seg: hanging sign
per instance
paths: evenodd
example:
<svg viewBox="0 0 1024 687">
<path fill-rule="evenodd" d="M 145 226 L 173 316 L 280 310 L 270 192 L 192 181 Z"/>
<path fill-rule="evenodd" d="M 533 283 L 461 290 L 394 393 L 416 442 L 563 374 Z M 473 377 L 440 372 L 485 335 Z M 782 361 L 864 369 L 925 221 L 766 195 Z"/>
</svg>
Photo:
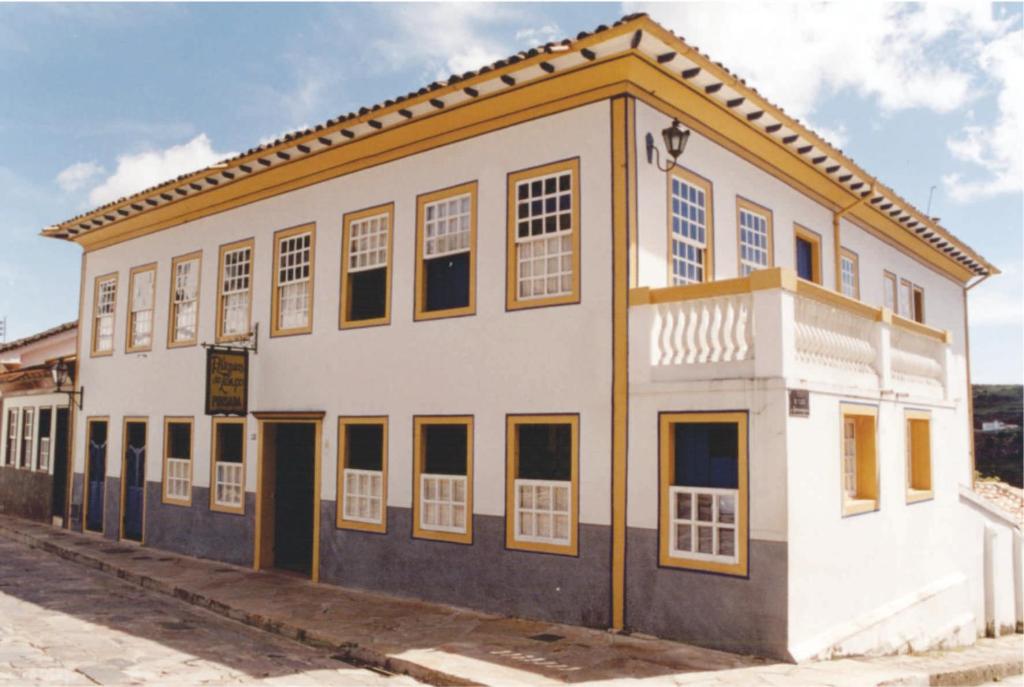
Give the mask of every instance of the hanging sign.
<svg viewBox="0 0 1024 687">
<path fill-rule="evenodd" d="M 247 415 L 248 384 L 248 350 L 219 349 L 211 347 L 207 349 L 205 414 L 210 415 Z"/>
</svg>

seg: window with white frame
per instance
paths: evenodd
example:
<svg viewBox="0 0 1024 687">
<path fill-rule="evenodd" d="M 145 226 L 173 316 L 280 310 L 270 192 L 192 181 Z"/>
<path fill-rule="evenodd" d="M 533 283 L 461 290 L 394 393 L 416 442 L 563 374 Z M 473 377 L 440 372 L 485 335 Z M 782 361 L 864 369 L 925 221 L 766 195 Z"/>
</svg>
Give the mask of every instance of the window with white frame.
<svg viewBox="0 0 1024 687">
<path fill-rule="evenodd" d="M 278 313 L 277 329 L 281 331 L 306 329 L 310 323 L 311 268 L 312 252 L 312 234 L 307 232 L 279 238 L 276 274 Z"/>
<path fill-rule="evenodd" d="M 192 471 L 192 422 L 188 420 L 166 420 L 165 425 L 165 465 L 164 502 L 188 505 L 191 501 Z"/>
<path fill-rule="evenodd" d="M 843 506 L 843 515 L 853 515 L 877 509 L 878 487 L 876 444 L 876 428 L 877 408 L 865 405 L 843 403 L 840 408 L 842 432 L 841 437 L 841 470 Z"/>
<path fill-rule="evenodd" d="M 385 498 L 386 420 L 382 418 L 343 418 L 340 423 L 341 493 L 341 507 L 338 520 L 340 526 L 363 525 L 377 526 L 383 525 L 385 518 Z M 361 529 L 382 529 L 373 527 L 357 527 Z"/>
<path fill-rule="evenodd" d="M 252 244 L 223 251 L 221 269 L 221 310 L 220 333 L 222 337 L 238 337 L 248 335 L 251 329 L 250 318 L 250 298 L 252 251 Z"/>
<path fill-rule="evenodd" d="M 752 204 L 741 201 L 738 208 L 739 226 L 740 276 L 744 277 L 757 270 L 771 266 L 771 219 L 769 213 L 756 209 Z"/>
<path fill-rule="evenodd" d="M 145 269 L 132 272 L 130 288 L 129 339 L 129 349 L 149 349 L 152 344 L 154 301 L 155 269 Z"/>
<path fill-rule="evenodd" d="M 673 285 L 704 282 L 707 278 L 708 256 L 708 240 L 710 231 L 709 212 L 709 185 L 697 182 L 689 177 L 683 177 L 679 172 L 670 176 L 671 198 L 671 272 Z"/>
<path fill-rule="evenodd" d="M 234 511 L 241 511 L 244 507 L 244 480 L 245 424 L 244 420 L 232 420 L 216 419 L 213 424 L 214 432 L 213 477 L 213 506 L 217 508 Z"/>
<path fill-rule="evenodd" d="M 100 278 L 97 284 L 93 336 L 93 353 L 108 353 L 113 351 L 114 324 L 116 301 L 117 280 L 115 276 Z"/>
<path fill-rule="evenodd" d="M 11 466 L 16 465 L 17 438 L 18 430 L 18 420 L 19 414 L 17 409 L 11 408 L 7 414 L 7 431 L 4 460 L 4 464 Z"/>
<path fill-rule="evenodd" d="M 36 468 L 41 471 L 48 471 L 50 466 L 51 436 L 53 412 L 52 408 L 40 408 L 38 420 L 36 457 Z"/>
<path fill-rule="evenodd" d="M 519 301 L 572 294 L 574 289 L 574 219 L 576 215 L 574 205 L 574 170 L 566 169 L 554 173 L 518 181 L 515 185 L 515 238 L 516 290 Z"/>
<path fill-rule="evenodd" d="M 896 276 L 886 271 L 883 275 L 883 291 L 884 307 L 893 312 L 898 312 L 897 307 L 898 298 L 897 291 L 898 289 Z"/>
<path fill-rule="evenodd" d="M 857 447 L 856 442 L 857 434 L 855 417 L 844 417 L 843 448 L 843 487 L 846 498 L 857 498 Z"/>
<path fill-rule="evenodd" d="M 843 295 L 853 298 L 859 298 L 859 285 L 858 260 L 857 255 L 846 249 L 842 249 L 840 257 L 841 288 Z"/>
<path fill-rule="evenodd" d="M 417 235 L 421 243 L 422 262 L 417 267 L 417 284 L 416 317 L 429 317 L 433 314 L 466 314 L 472 311 L 473 303 L 472 284 L 476 183 L 469 183 L 454 188 L 422 195 L 418 199 L 418 215 L 420 224 Z"/>
<path fill-rule="evenodd" d="M 549 416 L 508 416 L 509 454 L 508 465 L 512 496 L 506 510 L 513 515 L 507 543 L 512 548 L 571 554 L 576 553 L 577 443 L 577 416 L 553 415 Z"/>
<path fill-rule="evenodd" d="M 416 437 L 416 468 L 417 494 L 415 535 L 423 537 L 468 542 L 471 535 L 471 432 L 470 421 L 460 418 L 414 418 Z"/>
<path fill-rule="evenodd" d="M 663 565 L 692 568 L 734 574 L 746 574 L 747 492 L 746 413 L 730 412 L 726 413 L 679 413 L 663 414 L 660 421 L 662 438 L 661 476 L 663 493 L 662 500 L 660 559 Z"/>
<path fill-rule="evenodd" d="M 345 266 L 344 301 L 342 311 L 342 324 L 384 324 L 388 316 L 389 277 L 392 206 L 388 205 L 346 217 L 346 224 L 344 254 Z"/>
<path fill-rule="evenodd" d="M 197 320 L 200 262 L 198 257 L 175 260 L 173 266 L 173 282 L 171 308 L 171 340 L 173 344 L 194 342 L 197 337 Z"/>
<path fill-rule="evenodd" d="M 30 468 L 32 459 L 32 447 L 34 427 L 35 408 L 22 408 L 21 433 L 21 448 L 19 458 L 19 466 L 23 468 Z"/>
<path fill-rule="evenodd" d="M 912 283 L 906 280 L 901 280 L 899 291 L 898 314 L 903 317 L 914 320 L 913 305 L 914 300 L 913 295 L 913 287 Z"/>
</svg>

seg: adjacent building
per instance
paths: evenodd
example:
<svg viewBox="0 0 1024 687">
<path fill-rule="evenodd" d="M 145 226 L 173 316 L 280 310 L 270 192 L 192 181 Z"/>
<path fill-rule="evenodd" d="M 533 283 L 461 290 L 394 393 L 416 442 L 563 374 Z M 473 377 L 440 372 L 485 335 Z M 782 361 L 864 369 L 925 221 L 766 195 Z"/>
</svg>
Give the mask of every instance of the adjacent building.
<svg viewBox="0 0 1024 687">
<path fill-rule="evenodd" d="M 68 395 L 57 390 L 52 369 L 60 363 L 73 374 L 76 348 L 77 322 L 69 322 L 31 336 L 0 345 L 0 513 L 61 525 L 65 523 L 69 482 L 69 449 L 71 433 L 71 408 Z"/>
<path fill-rule="evenodd" d="M 817 655 L 971 641 L 986 624 L 978 577 L 961 553 L 982 540 L 962 524 L 960 486 L 972 483 L 966 287 L 998 271 L 989 262 L 837 150 L 707 57 L 641 14 L 301 131 L 43 230 L 84 247 L 77 384 L 89 389 L 74 425 L 73 526 L 95 534 L 263 569 L 286 568 L 318 581 L 557 621 L 646 632 L 719 648 L 799 659 Z"/>
</svg>

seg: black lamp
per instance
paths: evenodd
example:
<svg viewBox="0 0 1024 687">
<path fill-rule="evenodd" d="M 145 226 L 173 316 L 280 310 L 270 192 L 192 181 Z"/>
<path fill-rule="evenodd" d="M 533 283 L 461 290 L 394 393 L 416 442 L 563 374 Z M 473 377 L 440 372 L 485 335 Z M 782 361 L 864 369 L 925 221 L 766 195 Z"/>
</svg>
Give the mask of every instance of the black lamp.
<svg viewBox="0 0 1024 687">
<path fill-rule="evenodd" d="M 648 133 L 646 137 L 646 144 L 648 163 L 653 162 L 656 156 L 659 160 L 655 163 L 659 170 L 666 172 L 675 167 L 677 159 L 684 153 L 691 131 L 681 129 L 678 120 L 674 119 L 671 125 L 662 130 L 662 136 L 666 151 L 671 160 L 667 166 L 663 167 L 660 162 L 660 156 L 654 142 L 653 134 Z"/>
<path fill-rule="evenodd" d="M 73 390 L 63 390 L 62 387 L 68 384 L 71 380 L 71 376 L 70 367 L 64 359 L 58 359 L 51 369 L 51 376 L 58 393 L 64 393 L 68 395 L 69 399 L 74 400 L 79 410 L 81 411 L 84 394 L 84 387 L 77 391 Z"/>
</svg>

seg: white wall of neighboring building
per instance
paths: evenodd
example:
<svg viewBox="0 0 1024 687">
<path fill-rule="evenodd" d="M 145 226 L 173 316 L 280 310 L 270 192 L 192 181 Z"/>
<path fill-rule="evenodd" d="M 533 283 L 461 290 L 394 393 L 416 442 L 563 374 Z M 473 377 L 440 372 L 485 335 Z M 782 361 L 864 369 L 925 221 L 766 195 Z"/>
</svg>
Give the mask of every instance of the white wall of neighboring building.
<svg viewBox="0 0 1024 687">
<path fill-rule="evenodd" d="M 27 343 L 23 346 L 0 352 L 0 363 L 17 363 L 22 367 L 37 365 L 56 358 L 74 355 L 76 343 L 76 328 L 65 331 L 38 341 Z"/>
<path fill-rule="evenodd" d="M 610 416 L 611 340 L 608 319 L 610 308 L 610 149 L 607 135 L 611 121 L 607 101 L 500 130 L 260 201 L 87 254 L 80 382 L 88 389 L 85 409 L 76 423 L 75 471 L 82 472 L 86 415 L 110 415 L 110 455 L 119 456 L 123 416 L 150 416 L 149 445 L 161 447 L 164 415 L 195 415 L 194 484 L 205 487 L 209 481 L 210 419 L 203 416 L 205 354 L 201 347 L 166 349 L 171 257 L 199 250 L 203 251 L 198 340 L 213 342 L 218 246 L 255 236 L 253 320 L 260 324 L 259 354 L 251 356 L 250 411 L 326 410 L 322 448 L 321 498 L 335 499 L 337 419 L 338 415 L 390 415 L 388 505 L 411 506 L 412 415 L 471 414 L 475 416 L 474 511 L 498 516 L 504 513 L 505 417 L 507 413 L 580 413 L 581 523 L 609 524 L 610 447 L 607 423 Z M 581 170 L 581 304 L 509 312 L 505 311 L 507 173 L 578 156 Z M 479 183 L 475 316 L 413 322 L 414 250 L 416 195 L 475 180 Z M 342 217 L 346 213 L 393 201 L 395 205 L 390 326 L 338 330 Z M 315 221 L 316 237 L 313 334 L 269 339 L 273 232 Z M 129 268 L 157 260 L 154 350 L 143 354 L 124 354 Z M 94 277 L 116 271 L 119 275 L 114 355 L 89 357 Z M 246 490 L 256 490 L 256 422 L 249 416 Z M 162 451 L 150 450 L 147 461 L 147 480 L 160 480 Z M 116 476 L 120 461 L 108 459 L 109 474 Z"/>
</svg>

